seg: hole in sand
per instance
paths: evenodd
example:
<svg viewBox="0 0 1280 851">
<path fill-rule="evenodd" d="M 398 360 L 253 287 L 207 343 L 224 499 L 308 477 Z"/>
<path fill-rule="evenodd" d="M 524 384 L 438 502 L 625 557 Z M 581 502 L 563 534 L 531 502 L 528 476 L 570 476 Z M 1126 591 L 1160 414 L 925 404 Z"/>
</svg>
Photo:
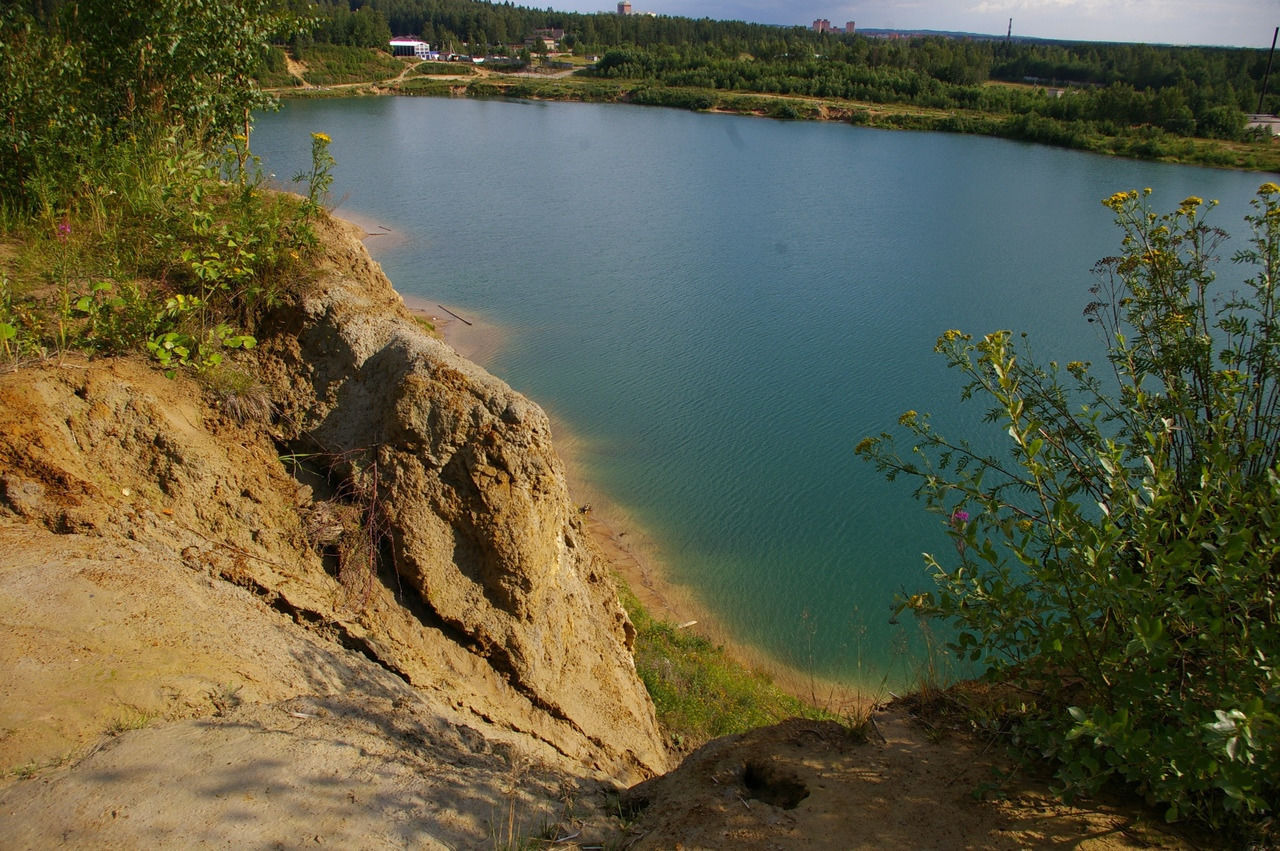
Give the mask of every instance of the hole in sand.
<svg viewBox="0 0 1280 851">
<path fill-rule="evenodd" d="M 793 809 L 810 794 L 808 788 L 794 773 L 783 770 L 769 763 L 763 762 L 749 761 L 745 764 L 742 774 L 742 781 L 749 792 L 749 797 L 783 809 Z"/>
</svg>

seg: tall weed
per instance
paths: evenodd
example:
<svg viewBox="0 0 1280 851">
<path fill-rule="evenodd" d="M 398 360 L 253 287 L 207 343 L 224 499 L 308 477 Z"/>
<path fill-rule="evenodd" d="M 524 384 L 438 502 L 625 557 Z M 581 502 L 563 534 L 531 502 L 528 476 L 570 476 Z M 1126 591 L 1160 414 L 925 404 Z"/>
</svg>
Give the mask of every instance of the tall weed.
<svg viewBox="0 0 1280 851">
<path fill-rule="evenodd" d="M 1217 280 L 1225 232 L 1205 222 L 1211 204 L 1190 196 L 1171 213 L 1156 214 L 1139 192 L 1119 192 L 1104 201 L 1122 232 L 1121 253 L 1100 262 L 1086 318 L 1103 332 L 1108 363 L 1038 364 L 1008 330 L 975 339 L 955 329 L 941 336 L 936 349 L 966 378 L 961 397 L 987 400 L 989 418 L 1009 435 L 1008 457 L 986 456 L 933 430 L 927 417 L 910 410 L 898 420 L 913 448 L 904 458 L 888 433 L 861 441 L 857 451 L 890 477 L 909 476 L 929 509 L 939 514 L 956 544 L 955 553 L 927 559 L 937 590 L 902 601 L 902 606 L 955 623 L 957 653 L 985 665 L 993 677 L 1018 686 L 1026 698 L 1016 713 L 1021 742 L 1055 761 L 1067 790 L 1092 790 L 1111 777 L 1127 781 L 1165 808 L 1169 819 L 1193 818 L 1232 832 L 1241 841 L 1269 841 L 1280 788 L 1280 458 L 1280 185 L 1265 183 L 1254 199 L 1247 246 L 1233 256 L 1249 277 L 1223 292 Z"/>
</svg>

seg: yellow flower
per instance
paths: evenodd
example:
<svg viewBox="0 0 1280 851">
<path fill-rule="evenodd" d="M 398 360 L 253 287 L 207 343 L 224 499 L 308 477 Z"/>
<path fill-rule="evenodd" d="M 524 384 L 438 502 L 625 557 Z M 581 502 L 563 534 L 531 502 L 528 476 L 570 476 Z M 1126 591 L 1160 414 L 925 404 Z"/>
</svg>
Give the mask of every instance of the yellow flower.
<svg viewBox="0 0 1280 851">
<path fill-rule="evenodd" d="M 1103 205 L 1119 213 L 1129 201 L 1138 198 L 1138 194 L 1136 190 L 1125 191 L 1117 192 L 1102 201 Z"/>
<path fill-rule="evenodd" d="M 935 351 L 940 353 L 944 352 L 949 345 L 959 341 L 967 341 L 971 339 L 971 335 L 967 334 L 955 329 L 949 329 L 935 341 Z"/>
<path fill-rule="evenodd" d="M 1198 196 L 1189 196 L 1180 203 L 1180 209 L 1193 208 L 1201 206 L 1204 202 L 1202 198 Z"/>
<path fill-rule="evenodd" d="M 909 596 L 906 602 L 907 607 L 914 611 L 918 611 L 923 609 L 930 605 L 930 600 L 929 595 L 922 593 Z"/>
<path fill-rule="evenodd" d="M 908 410 L 898 417 L 898 424 L 902 426 L 907 427 L 914 425 L 917 419 L 918 415 L 917 411 L 913 410 Z"/>
<path fill-rule="evenodd" d="M 326 144 L 331 143 L 331 138 L 326 134 L 322 132 L 315 132 L 311 134 L 312 136 L 313 140 Z"/>
<path fill-rule="evenodd" d="M 1280 193 L 1280 186 L 1273 182 L 1268 181 L 1260 186 L 1257 194 L 1267 196 L 1274 194 Z"/>
</svg>

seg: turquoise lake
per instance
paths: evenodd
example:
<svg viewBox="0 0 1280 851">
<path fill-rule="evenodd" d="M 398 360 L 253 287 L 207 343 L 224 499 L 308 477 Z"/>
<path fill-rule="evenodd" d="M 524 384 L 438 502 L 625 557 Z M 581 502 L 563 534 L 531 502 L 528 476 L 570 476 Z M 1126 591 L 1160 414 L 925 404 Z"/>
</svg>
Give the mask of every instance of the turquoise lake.
<svg viewBox="0 0 1280 851">
<path fill-rule="evenodd" d="M 1248 201 L 1267 175 L 1128 161 L 987 138 L 902 132 L 612 105 L 397 98 L 286 102 L 279 112 L 259 117 L 252 143 L 266 170 L 286 179 L 309 165 L 310 133 L 327 132 L 337 164 L 332 197 L 343 212 L 385 223 L 396 237 L 368 244 L 398 289 L 501 324 L 505 342 L 485 366 L 547 409 L 574 437 L 575 471 L 643 527 L 672 580 L 688 587 L 736 638 L 806 672 L 893 686 L 912 677 L 920 640 L 911 624 L 888 623 L 893 594 L 929 587 L 920 553 L 951 549 L 940 522 L 912 500 L 907 482 L 887 483 L 852 451 L 861 437 L 891 428 L 903 410 L 932 411 L 937 424 L 972 436 L 982 429 L 980 407 L 959 404 L 959 381 L 931 348 L 948 327 L 979 334 L 1002 328 L 1026 331 L 1042 358 L 1099 360 L 1100 343 L 1082 316 L 1094 262 L 1119 249 L 1119 234 L 1099 200 L 1118 190 L 1151 187 L 1157 209 L 1171 209 L 1189 194 L 1222 201 L 1210 220 L 1236 235 L 1224 254 L 1242 246 Z M 1225 264 L 1223 282 L 1242 277 Z"/>
</svg>

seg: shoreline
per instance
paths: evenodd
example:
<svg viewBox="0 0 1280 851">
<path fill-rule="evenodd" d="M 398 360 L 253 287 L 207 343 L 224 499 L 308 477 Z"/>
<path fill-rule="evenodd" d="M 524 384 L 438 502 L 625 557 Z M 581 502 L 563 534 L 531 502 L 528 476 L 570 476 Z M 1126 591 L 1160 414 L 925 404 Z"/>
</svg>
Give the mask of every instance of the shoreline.
<svg viewBox="0 0 1280 851">
<path fill-rule="evenodd" d="M 586 484 L 579 475 L 582 439 L 574 435 L 564 422 L 548 413 L 552 428 L 553 444 L 564 465 L 571 498 L 593 539 L 607 562 L 623 579 L 646 608 L 664 619 L 679 623 L 695 620 L 699 626 L 711 622 L 712 616 L 693 601 L 691 594 L 666 580 L 652 541 L 609 497 Z M 399 293 L 409 313 L 431 322 L 444 341 L 459 354 L 487 369 L 502 346 L 502 332 L 499 327 L 460 309 L 456 312 L 447 306 L 424 297 Z"/>
<path fill-rule="evenodd" d="M 1061 144 L 1029 137 L 1002 114 L 957 107 L 926 107 L 900 103 L 881 103 L 804 95 L 659 86 L 652 90 L 669 94 L 669 103 L 640 103 L 707 113 L 781 120 L 847 124 L 873 129 L 915 132 L 938 132 L 990 137 L 1104 156 L 1209 168 L 1240 170 L 1264 174 L 1280 172 L 1280 155 L 1273 144 L 1251 148 L 1247 142 L 1234 142 L 1198 137 L 1173 136 L 1191 149 L 1156 156 L 1141 153 L 1142 138 L 1133 134 L 1101 135 L 1091 143 Z M 635 81 L 624 84 L 600 78 L 587 78 L 588 82 L 599 84 L 613 83 L 615 89 L 605 96 L 576 85 L 582 78 L 552 80 L 559 88 L 533 91 L 523 88 L 543 81 L 538 74 L 533 78 L 510 74 L 485 73 L 460 79 L 430 76 L 344 84 L 334 87 L 270 89 L 281 99 L 381 96 L 491 98 L 495 97 L 531 101 L 634 104 Z"/>
<path fill-rule="evenodd" d="M 625 508 L 588 482 L 582 474 L 585 440 L 549 411 L 555 451 L 564 464 L 570 496 L 602 558 L 655 618 L 695 631 L 725 650 L 730 658 L 748 668 L 765 674 L 782 690 L 814 706 L 841 716 L 853 717 L 892 697 L 887 686 L 837 681 L 817 676 L 784 662 L 734 636 L 690 588 L 671 580 L 656 540 Z M 426 297 L 407 295 L 398 292 L 410 314 L 431 322 L 443 340 L 459 354 L 487 369 L 502 347 L 504 332 L 500 326 L 469 310 L 454 309 Z"/>
</svg>

